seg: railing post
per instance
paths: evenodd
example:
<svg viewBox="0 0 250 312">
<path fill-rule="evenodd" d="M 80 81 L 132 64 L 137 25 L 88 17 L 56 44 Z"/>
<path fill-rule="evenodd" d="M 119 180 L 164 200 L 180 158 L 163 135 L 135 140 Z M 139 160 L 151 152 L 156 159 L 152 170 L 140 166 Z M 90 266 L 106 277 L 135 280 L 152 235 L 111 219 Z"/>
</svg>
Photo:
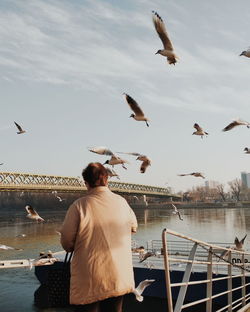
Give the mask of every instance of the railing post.
<svg viewBox="0 0 250 312">
<path fill-rule="evenodd" d="M 208 256 L 208 260 L 206 260 L 210 263 L 207 266 L 207 280 L 209 280 L 209 282 L 207 284 L 207 298 L 209 298 L 209 301 L 206 302 L 206 312 L 211 312 L 212 310 L 212 271 L 212 247 L 210 247 L 209 250 Z"/>
<path fill-rule="evenodd" d="M 186 292 L 188 286 L 187 284 L 189 281 L 193 264 L 193 262 L 195 255 L 198 245 L 198 243 L 195 243 L 192 248 L 190 252 L 188 260 L 191 260 L 192 262 L 188 262 L 186 266 L 185 272 L 183 277 L 182 282 L 186 284 L 184 286 L 183 284 L 180 288 L 177 300 L 175 307 L 174 312 L 179 312 L 182 310 L 182 306 L 185 298 Z"/>
<path fill-rule="evenodd" d="M 173 312 L 172 294 L 171 289 L 171 283 L 169 269 L 169 265 L 168 254 L 166 236 L 166 230 L 165 228 L 162 232 L 163 253 L 164 257 L 165 275 L 166 290 L 167 300 L 168 312 Z"/>
<path fill-rule="evenodd" d="M 229 265 L 228 268 L 228 292 L 229 290 L 228 295 L 228 312 L 232 312 L 232 265 Z M 232 253 L 233 252 L 229 251 L 228 260 L 231 264 L 232 262 Z"/>
<path fill-rule="evenodd" d="M 245 271 L 245 254 L 242 254 L 242 267 L 241 271 L 242 275 L 241 279 L 241 283 L 243 287 L 242 288 L 242 306 L 245 306 L 246 304 L 246 288 L 245 284 L 246 286 Z"/>
</svg>

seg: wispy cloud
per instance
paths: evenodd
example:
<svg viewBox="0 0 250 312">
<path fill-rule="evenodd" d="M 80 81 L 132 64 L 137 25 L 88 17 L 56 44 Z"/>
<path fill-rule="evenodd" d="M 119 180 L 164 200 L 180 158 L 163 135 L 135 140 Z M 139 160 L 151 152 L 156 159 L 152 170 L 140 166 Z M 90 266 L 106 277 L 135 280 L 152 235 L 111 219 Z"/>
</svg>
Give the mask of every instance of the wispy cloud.
<svg viewBox="0 0 250 312">
<path fill-rule="evenodd" d="M 231 89 L 226 89 L 231 80 L 248 78 L 248 70 L 242 67 L 241 71 L 237 71 L 239 60 L 233 51 L 227 51 L 228 47 L 213 46 L 213 36 L 204 36 L 204 32 L 211 28 L 211 22 L 205 23 L 199 30 L 191 21 L 188 31 L 194 27 L 194 33 L 186 35 L 188 17 L 187 10 L 174 2 L 170 2 L 170 12 L 162 12 L 171 31 L 170 37 L 174 39 L 176 51 L 180 58 L 179 63 L 174 67 L 170 67 L 162 57 L 153 55 L 157 49 L 161 48 L 162 44 L 155 31 L 152 24 L 150 9 L 156 9 L 162 6 L 162 1 L 155 2 L 155 8 L 151 8 L 150 1 L 137 2 L 138 10 L 132 10 L 124 5 L 123 7 L 102 1 L 86 1 L 82 2 L 30 0 L 23 2 L 13 0 L 8 2 L 0 14 L 0 66 L 2 73 L 2 79 L 11 81 L 20 80 L 61 85 L 67 84 L 79 88 L 109 90 L 113 92 L 133 88 L 136 81 L 138 90 L 145 98 L 154 99 L 154 105 L 160 105 L 181 107 L 196 110 L 222 112 L 226 102 L 233 113 L 235 109 L 229 104 L 236 100 L 234 85 L 230 85 Z M 230 31 L 221 31 L 219 36 L 224 35 L 228 41 L 238 36 L 230 35 Z M 170 14 L 175 11 L 179 13 L 179 19 L 175 18 Z M 230 94 L 230 99 L 225 101 L 222 97 Z M 212 6 L 207 5 L 207 10 L 213 10 Z M 170 100 L 166 102 L 166 93 Z M 208 105 L 200 105 L 201 101 Z M 242 95 L 246 96 L 243 88 Z M 204 83 L 210 85 L 204 87 Z"/>
</svg>

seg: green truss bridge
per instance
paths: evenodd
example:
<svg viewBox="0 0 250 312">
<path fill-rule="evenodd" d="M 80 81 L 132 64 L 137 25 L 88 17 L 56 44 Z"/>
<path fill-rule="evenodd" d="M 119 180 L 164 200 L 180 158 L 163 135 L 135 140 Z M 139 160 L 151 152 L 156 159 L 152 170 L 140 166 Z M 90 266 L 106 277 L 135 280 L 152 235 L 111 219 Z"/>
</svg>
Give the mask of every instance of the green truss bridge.
<svg viewBox="0 0 250 312">
<path fill-rule="evenodd" d="M 77 177 L 71 177 L 48 175 L 36 174 L 22 173 L 4 172 L 0 172 L 0 192 L 13 191 L 26 191 L 47 192 L 55 190 L 61 192 L 81 192 L 86 191 L 86 187 L 81 179 Z M 159 187 L 147 185 L 119 182 L 110 181 L 109 186 L 111 190 L 117 193 L 129 195 L 138 195 L 143 194 L 148 195 L 154 197 L 166 197 L 164 198 L 176 197 L 176 195 L 170 194 L 168 188 Z"/>
</svg>

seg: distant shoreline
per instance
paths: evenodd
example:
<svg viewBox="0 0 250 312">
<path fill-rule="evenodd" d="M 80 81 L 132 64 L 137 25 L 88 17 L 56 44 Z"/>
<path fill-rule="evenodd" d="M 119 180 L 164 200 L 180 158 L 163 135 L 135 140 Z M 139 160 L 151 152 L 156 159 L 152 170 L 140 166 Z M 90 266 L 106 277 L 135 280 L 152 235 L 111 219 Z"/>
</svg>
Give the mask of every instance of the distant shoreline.
<svg viewBox="0 0 250 312">
<path fill-rule="evenodd" d="M 178 208 L 183 209 L 203 209 L 201 208 L 207 209 L 211 208 L 212 209 L 221 208 L 225 209 L 226 208 L 250 208 L 250 202 L 229 202 L 221 203 L 223 202 L 217 203 L 205 203 L 185 202 L 169 202 L 167 203 L 153 203 L 148 205 L 148 206 L 141 204 L 130 204 L 130 206 L 134 209 L 172 209 L 172 204 L 176 205 Z"/>
</svg>

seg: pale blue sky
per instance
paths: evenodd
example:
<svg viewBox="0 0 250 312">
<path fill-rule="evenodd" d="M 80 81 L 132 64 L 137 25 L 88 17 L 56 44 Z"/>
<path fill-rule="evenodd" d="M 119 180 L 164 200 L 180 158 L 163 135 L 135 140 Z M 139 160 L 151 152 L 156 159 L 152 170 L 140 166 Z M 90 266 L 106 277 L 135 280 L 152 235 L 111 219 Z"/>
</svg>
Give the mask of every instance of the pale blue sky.
<svg viewBox="0 0 250 312">
<path fill-rule="evenodd" d="M 128 155 L 129 164 L 127 171 L 120 167 L 115 167 L 122 181 L 153 185 L 165 186 L 166 182 L 177 191 L 205 184 L 203 179 L 191 177 L 178 177 L 179 173 L 203 172 L 208 180 L 215 180 L 223 183 L 240 177 L 240 171 L 250 171 L 250 155 L 243 154 L 243 149 L 250 146 L 250 129 L 239 127 L 227 133 L 221 131 L 234 117 L 250 121 L 250 91 L 249 87 L 250 59 L 238 55 L 250 45 L 249 27 L 250 13 L 250 1 L 211 0 L 206 2 L 198 0 L 159 1 L 102 1 L 98 0 L 66 1 L 29 0 L 23 1 L 6 0 L 0 2 L 0 85 L 1 103 L 0 126 L 1 148 L 0 162 L 4 162 L 0 169 L 5 171 L 77 176 L 90 161 L 104 161 L 109 158 L 90 153 L 86 147 L 106 146 L 113 151 L 138 152 L 146 155 L 152 159 L 152 166 L 143 174 L 139 173 L 140 162 Z M 163 46 L 154 29 L 151 14 L 152 9 L 157 11 L 165 23 L 179 60 L 175 67 L 168 65 L 163 57 L 154 53 Z M 131 112 L 123 96 L 124 91 L 136 100 L 150 119 L 150 127 L 129 117 Z M 202 139 L 192 135 L 194 122 L 198 122 L 210 135 Z M 23 126 L 27 133 L 23 135 L 17 135 L 14 120 Z"/>
</svg>

